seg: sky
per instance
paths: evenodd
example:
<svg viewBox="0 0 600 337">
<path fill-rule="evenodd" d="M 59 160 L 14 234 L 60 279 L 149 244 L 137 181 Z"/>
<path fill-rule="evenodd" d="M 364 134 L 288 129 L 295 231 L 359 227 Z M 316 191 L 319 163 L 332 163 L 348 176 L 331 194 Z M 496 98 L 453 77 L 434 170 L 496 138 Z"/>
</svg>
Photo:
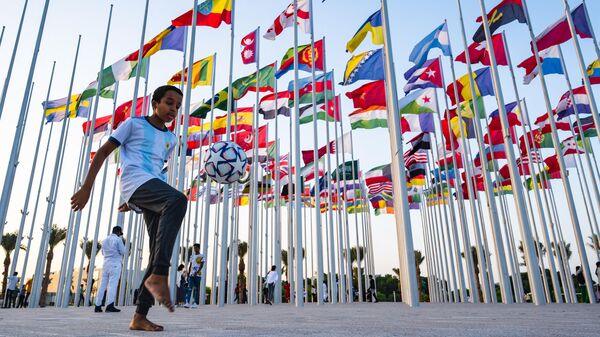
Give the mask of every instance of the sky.
<svg viewBox="0 0 600 337">
<path fill-rule="evenodd" d="M 114 2 L 95 0 L 91 1 L 53 0 L 50 5 L 34 76 L 35 84 L 13 191 L 11 198 L 5 232 L 18 230 L 42 113 L 41 102 L 46 99 L 52 62 L 56 61 L 56 69 L 49 99 L 67 97 L 78 35 L 82 36 L 80 52 L 75 73 L 73 93 L 79 93 L 94 79 L 99 69 L 110 4 L 114 3 L 105 67 L 139 48 L 145 1 L 137 0 Z M 405 83 L 402 74 L 413 65 L 407 59 L 414 45 L 446 19 L 448 23 L 451 43 L 455 55 L 463 50 L 458 8 L 454 0 L 422 0 L 418 1 L 388 1 L 394 61 L 399 92 Z M 315 39 L 325 37 L 327 70 L 335 70 L 336 81 L 340 82 L 347 61 L 351 55 L 345 52 L 345 44 L 369 15 L 378 9 L 380 2 L 375 0 L 353 1 L 328 0 L 314 2 Z M 0 157 L 0 183 L 3 183 L 32 56 L 44 0 L 30 0 L 28 6 L 3 114 L 0 120 L 0 139 L 3 145 Z M 236 0 L 233 64 L 233 79 L 254 73 L 255 65 L 242 65 L 240 53 L 240 39 L 259 25 L 263 33 L 287 5 L 289 1 L 263 0 Z M 53 222 L 65 228 L 69 217 L 69 199 L 72 193 L 82 135 L 81 126 L 83 119 L 71 120 L 55 215 Z M 194 59 L 198 60 L 213 53 L 217 53 L 216 76 L 216 91 L 227 86 L 231 29 L 224 25 L 217 29 L 198 27 Z M 376 274 L 387 274 L 399 265 L 394 215 L 371 216 Z M 390 161 L 389 133 L 385 129 L 353 131 L 355 153 L 363 172 Z M 46 205 L 44 200 L 48 193 L 58 142 L 59 128 L 55 125 L 50 145 L 44 180 L 40 187 L 38 181 L 41 170 L 37 169 L 25 230 L 25 236 L 29 230 L 36 193 L 41 188 L 41 201 L 33 234 L 32 255 L 36 257 Z M 0 13 L 0 26 L 7 26 L 0 48 L 0 78 L 5 79 L 24 1 L 5 2 Z M 189 10 L 193 1 L 150 1 L 146 41 L 167 27 L 172 19 Z M 163 84 L 182 67 L 183 54 L 176 51 L 161 51 L 152 57 L 147 85 L 148 92 Z M 539 33 L 564 14 L 563 0 L 528 0 L 534 33 Z M 531 55 L 527 26 L 514 22 L 499 29 L 506 32 L 513 63 L 517 64 Z M 260 63 L 264 65 L 280 60 L 286 50 L 293 45 L 293 29 L 286 29 L 274 42 L 261 38 Z M 527 99 L 530 116 L 534 119 L 545 110 L 538 79 L 528 86 L 521 85 L 522 70 L 516 70 L 520 94 Z M 107 196 L 99 213 L 97 195 L 91 210 L 91 222 L 87 237 L 93 237 L 96 215 L 102 213 L 100 239 L 108 232 L 110 200 Z M 462 0 L 468 42 L 478 26 L 474 20 L 482 12 L 477 0 Z M 566 240 L 575 246 L 568 209 L 559 202 L 565 198 L 561 183 L 553 182 L 556 190 L 561 223 Z M 581 74 L 572 43 L 568 42 L 562 45 L 572 82 L 579 82 Z M 551 75 L 547 77 L 551 102 L 554 107 L 567 88 L 562 76 Z M 417 211 L 410 211 L 415 249 L 423 250 L 422 219 Z M 120 82 L 117 104 L 133 99 L 133 81 Z M 514 101 L 514 96 L 508 70 L 503 67 L 500 72 L 506 102 Z M 580 40 L 586 65 L 596 58 L 591 40 Z M 312 128 L 306 124 L 302 129 L 301 149 L 310 149 L 313 145 Z M 597 1 L 587 1 L 593 27 L 598 30 L 600 5 Z M 199 87 L 192 91 L 191 103 L 210 98 L 210 87 Z M 350 101 L 342 95 L 343 129 L 350 130 L 347 116 L 353 109 Z M 112 113 L 113 101 L 101 100 L 97 116 L 104 116 Z M 585 237 L 590 233 L 588 220 L 580 209 L 581 225 Z M 248 94 L 237 106 L 251 106 L 255 101 L 255 94 Z M 336 93 L 345 93 L 365 83 L 360 82 L 348 87 L 336 85 Z M 355 53 L 377 48 L 367 38 Z M 485 97 L 488 114 L 498 106 L 493 97 Z M 277 82 L 280 88 L 285 87 L 293 77 L 292 71 Z M 325 143 L 324 125 L 318 125 L 319 146 Z M 45 124 L 40 156 L 44 153 L 49 126 Z M 582 204 L 582 194 L 575 182 L 573 187 L 578 205 Z M 246 222 L 243 218 L 239 229 L 241 240 L 247 235 Z M 310 43 L 310 35 L 299 32 L 299 44 Z M 450 77 L 448 57 L 443 62 L 446 83 Z M 85 233 L 89 206 L 84 213 L 80 237 Z M 466 73 L 466 65 L 456 64 L 457 76 Z M 284 127 L 280 134 L 283 144 L 287 144 L 289 136 Z M 350 238 L 354 237 L 354 221 L 350 218 Z M 513 220 L 513 231 L 518 239 L 519 233 L 517 223 Z M 55 258 L 52 270 L 59 268 L 61 258 Z M 488 10 L 496 5 L 495 1 L 485 1 Z M 61 257 L 63 248 L 61 243 L 54 254 Z M 432 50 L 430 58 L 440 56 L 440 50 Z M 412 139 L 413 134 L 405 134 L 404 140 Z M 514 207 L 510 207 L 511 216 L 515 220 Z M 571 6 L 579 5 L 580 1 L 570 1 Z M 443 98 L 438 90 L 438 99 L 443 105 Z M 112 188 L 112 177 L 106 184 Z M 35 269 L 31 263 L 28 274 Z M 109 172 L 114 172 L 114 166 L 109 166 Z M 280 118 L 286 126 L 288 119 Z M 41 157 L 36 166 L 41 168 Z M 301 72 L 300 77 L 311 75 Z"/>
</svg>

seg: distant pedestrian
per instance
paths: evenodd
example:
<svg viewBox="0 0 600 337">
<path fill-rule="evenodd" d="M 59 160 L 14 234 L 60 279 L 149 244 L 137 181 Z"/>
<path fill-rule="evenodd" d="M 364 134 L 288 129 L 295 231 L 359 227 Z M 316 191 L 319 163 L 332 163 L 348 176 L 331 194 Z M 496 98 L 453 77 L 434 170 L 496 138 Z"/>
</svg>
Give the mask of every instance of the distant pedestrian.
<svg viewBox="0 0 600 337">
<path fill-rule="evenodd" d="M 324 279 L 322 285 L 323 300 L 324 302 L 328 302 L 328 288 L 326 283 Z"/>
<path fill-rule="evenodd" d="M 184 264 L 180 264 L 178 267 L 177 272 L 177 295 L 176 304 L 180 306 L 183 302 L 184 303 L 186 291 L 187 291 L 188 283 L 188 274 Z"/>
<path fill-rule="evenodd" d="M 576 267 L 575 278 L 578 285 L 577 290 L 581 295 L 581 302 L 585 303 L 589 302 L 589 298 L 588 293 L 586 287 L 586 282 L 585 277 L 583 273 L 583 270 L 580 265 Z"/>
<path fill-rule="evenodd" d="M 17 296 L 18 292 L 17 285 L 19 280 L 18 273 L 14 272 L 15 273 L 11 276 L 7 277 L 7 289 L 5 295 L 4 304 L 4 308 L 14 307 L 15 307 L 15 300 Z"/>
<path fill-rule="evenodd" d="M 184 307 L 196 308 L 200 302 L 200 298 L 199 298 L 202 270 L 204 263 L 204 256 L 200 252 L 200 244 L 196 243 L 193 247 L 193 252 L 190 258 L 189 271 L 188 285 L 188 289 L 186 295 Z"/>
<path fill-rule="evenodd" d="M 80 292 L 79 290 L 80 295 L 79 300 L 77 305 L 78 307 L 84 303 L 84 288 L 83 284 L 80 284 Z"/>
<path fill-rule="evenodd" d="M 105 290 L 106 292 L 106 304 L 107 302 L 106 312 L 120 312 L 120 309 L 115 308 L 115 303 L 118 285 L 121 274 L 122 263 L 123 257 L 126 253 L 126 249 L 122 237 L 123 233 L 121 227 L 115 226 L 112 230 L 112 234 L 107 237 L 102 243 L 102 253 L 104 257 L 104 261 L 100 286 L 97 293 L 95 312 L 102 312 L 102 303 L 105 298 Z"/>
<path fill-rule="evenodd" d="M 23 308 L 25 304 L 26 289 L 25 285 L 23 285 L 20 290 L 19 292 L 17 304 L 16 308 Z"/>
<path fill-rule="evenodd" d="M 597 261 L 596 264 L 596 268 L 595 273 L 598 281 L 596 285 L 596 301 L 600 303 L 600 261 Z"/>
<path fill-rule="evenodd" d="M 273 264 L 270 271 L 267 275 L 266 284 L 267 282 L 267 290 L 266 303 L 270 304 L 271 305 L 274 300 L 274 296 L 276 283 L 279 279 L 279 275 L 277 271 L 277 267 Z"/>
<path fill-rule="evenodd" d="M 378 301 L 376 294 L 375 280 L 373 279 L 372 275 L 369 275 L 369 286 L 368 291 L 370 296 L 370 300 L 375 303 L 379 302 Z"/>
</svg>

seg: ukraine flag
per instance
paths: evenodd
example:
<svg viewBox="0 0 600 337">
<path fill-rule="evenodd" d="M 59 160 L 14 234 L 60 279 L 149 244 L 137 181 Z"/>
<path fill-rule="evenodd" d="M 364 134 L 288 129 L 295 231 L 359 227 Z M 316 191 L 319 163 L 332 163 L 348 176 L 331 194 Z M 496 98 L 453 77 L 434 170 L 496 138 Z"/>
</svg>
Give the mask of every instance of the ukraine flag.
<svg viewBox="0 0 600 337">
<path fill-rule="evenodd" d="M 350 41 L 349 40 L 346 46 L 346 51 L 351 53 L 355 51 L 362 42 L 370 31 L 372 35 L 372 43 L 376 45 L 381 45 L 384 43 L 381 16 L 381 10 L 378 10 L 369 17 L 366 21 L 357 31 Z"/>
</svg>

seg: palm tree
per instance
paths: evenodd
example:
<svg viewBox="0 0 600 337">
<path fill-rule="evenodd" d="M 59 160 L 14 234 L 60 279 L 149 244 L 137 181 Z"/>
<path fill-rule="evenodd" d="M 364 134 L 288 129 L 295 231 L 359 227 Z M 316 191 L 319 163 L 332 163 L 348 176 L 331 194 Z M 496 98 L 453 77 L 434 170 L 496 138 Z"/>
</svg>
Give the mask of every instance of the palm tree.
<svg viewBox="0 0 600 337">
<path fill-rule="evenodd" d="M 570 243 L 565 243 L 567 242 L 563 241 L 562 244 L 564 247 L 566 255 L 567 260 L 571 260 L 570 259 L 572 255 L 572 251 L 570 247 Z M 560 250 L 559 251 L 560 247 L 556 247 L 554 242 L 551 243 L 552 251 L 553 255 L 557 256 L 557 254 Z"/>
<path fill-rule="evenodd" d="M 83 248 L 84 242 L 83 240 L 80 240 L 79 248 L 84 249 L 85 256 L 87 257 L 88 261 L 87 266 L 85 270 L 87 276 L 87 272 L 89 272 L 89 269 L 91 261 L 91 257 L 93 249 L 93 241 L 85 241 L 86 244 L 85 249 Z M 96 256 L 100 251 L 103 245 L 99 242 L 97 242 L 96 249 Z"/>
<path fill-rule="evenodd" d="M 50 281 L 50 274 L 51 266 L 54 255 L 53 251 L 56 246 L 57 245 L 66 238 L 67 231 L 66 228 L 59 228 L 57 224 L 53 224 L 50 230 L 49 241 L 48 240 L 49 250 L 47 256 L 46 266 L 45 271 L 44 278 L 42 286 L 39 305 L 43 308 L 46 304 L 46 297 L 48 288 Z M 67 280 L 66 282 L 71 282 L 71 280 Z"/>
<path fill-rule="evenodd" d="M 400 272 L 399 268 L 393 268 L 392 270 L 394 273 L 396 278 L 400 279 Z"/>
<path fill-rule="evenodd" d="M 12 233 L 7 233 L 3 235 L 0 244 L 5 252 L 3 281 L 2 286 L 2 296 L 3 298 L 6 290 L 7 283 L 7 279 L 11 262 L 10 254 L 14 251 L 16 247 L 17 235 L 17 231 Z M 25 250 L 25 246 L 21 245 L 21 249 Z"/>
<path fill-rule="evenodd" d="M 287 280 L 288 278 L 287 272 L 288 270 L 288 254 L 287 250 L 283 249 L 282 248 L 281 255 L 281 260 L 283 264 L 282 270 L 282 274 L 285 274 Z"/>
<path fill-rule="evenodd" d="M 238 303 L 245 303 L 246 301 L 245 296 L 246 278 L 244 274 L 245 272 L 245 264 L 244 257 L 247 253 L 248 249 L 248 243 L 243 241 L 238 243 L 238 254 L 240 261 L 239 260 L 238 271 L 239 271 L 238 276 Z"/>
<path fill-rule="evenodd" d="M 415 250 L 414 252 L 417 280 L 419 299 L 421 298 L 422 287 L 421 278 L 421 272 L 420 265 L 424 262 L 425 258 L 420 250 Z"/>
<path fill-rule="evenodd" d="M 474 273 L 475 271 L 477 289 L 479 296 L 480 299 L 483 299 L 483 295 L 481 287 L 479 280 L 480 280 L 480 272 L 478 260 L 476 247 L 475 246 L 471 246 L 471 253 L 474 266 Z M 461 255 L 464 259 L 465 257 L 465 253 L 463 252 L 462 251 Z"/>
<path fill-rule="evenodd" d="M 598 235 L 596 234 L 591 235 L 593 236 L 588 236 L 588 237 L 590 241 L 587 245 L 595 251 L 600 251 L 600 239 Z"/>
<path fill-rule="evenodd" d="M 538 258 L 542 258 L 546 255 L 547 251 L 547 248 L 540 242 L 538 242 L 534 240 L 534 243 L 537 243 L 536 248 L 536 254 Z M 523 263 L 521 263 L 522 266 L 526 266 L 526 261 L 525 257 L 523 244 L 522 241 L 519 241 L 518 251 L 522 254 Z"/>
</svg>

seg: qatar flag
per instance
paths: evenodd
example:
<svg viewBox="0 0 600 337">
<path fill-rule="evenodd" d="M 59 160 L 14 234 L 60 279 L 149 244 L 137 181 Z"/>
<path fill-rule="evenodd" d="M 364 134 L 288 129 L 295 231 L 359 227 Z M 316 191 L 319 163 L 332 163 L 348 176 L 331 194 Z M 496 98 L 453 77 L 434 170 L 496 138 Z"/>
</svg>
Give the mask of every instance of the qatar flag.
<svg viewBox="0 0 600 337">
<path fill-rule="evenodd" d="M 243 64 L 247 64 L 256 63 L 256 45 L 257 29 L 244 37 L 241 41 L 241 45 L 242 49 L 241 54 Z"/>
</svg>

